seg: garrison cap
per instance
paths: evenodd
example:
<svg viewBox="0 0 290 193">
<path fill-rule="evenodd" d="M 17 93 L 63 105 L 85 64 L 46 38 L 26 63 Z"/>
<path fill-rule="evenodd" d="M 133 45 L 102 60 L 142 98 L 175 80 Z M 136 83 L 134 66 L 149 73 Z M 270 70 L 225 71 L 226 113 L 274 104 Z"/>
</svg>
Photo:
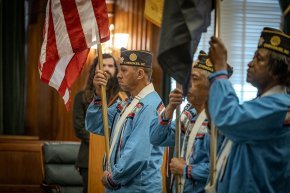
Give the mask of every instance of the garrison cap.
<svg viewBox="0 0 290 193">
<path fill-rule="evenodd" d="M 289 57 L 290 55 L 290 36 L 281 31 L 277 29 L 266 27 L 265 27 L 261 33 L 260 40 L 259 38 L 258 48 L 265 48 L 281 54 L 285 55 Z"/>
<path fill-rule="evenodd" d="M 136 66 L 139 67 L 152 68 L 152 56 L 151 52 L 144 50 L 127 50 L 123 48 L 121 48 L 121 54 L 120 61 L 120 65 Z"/>
<path fill-rule="evenodd" d="M 209 72 L 212 73 L 214 72 L 214 67 L 209 58 L 207 54 L 202 50 L 199 53 L 198 58 L 193 64 L 193 68 L 198 68 Z"/>
<path fill-rule="evenodd" d="M 193 64 L 193 68 L 198 68 L 209 72 L 212 73 L 214 72 L 214 67 L 210 60 L 208 55 L 202 50 L 199 53 L 198 58 Z M 233 67 L 228 64 L 227 67 L 228 75 L 230 78 L 233 73 Z"/>
</svg>

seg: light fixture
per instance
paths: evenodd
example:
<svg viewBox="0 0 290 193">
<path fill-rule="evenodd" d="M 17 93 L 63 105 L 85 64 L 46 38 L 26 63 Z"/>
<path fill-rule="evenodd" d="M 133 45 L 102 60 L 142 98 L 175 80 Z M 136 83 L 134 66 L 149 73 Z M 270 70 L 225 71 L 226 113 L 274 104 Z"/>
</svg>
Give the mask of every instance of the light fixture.
<svg viewBox="0 0 290 193">
<path fill-rule="evenodd" d="M 113 39 L 114 37 L 114 41 L 113 48 L 116 49 L 121 49 L 119 48 L 124 47 L 126 48 L 128 44 L 129 36 L 129 34 L 125 33 L 115 33 Z"/>
<path fill-rule="evenodd" d="M 112 53 L 113 45 L 113 35 L 114 25 L 112 24 L 111 23 L 109 27 L 110 33 L 110 39 L 107 41 L 103 43 L 102 44 L 102 52 L 105 53 L 110 53 L 110 54 Z M 98 48 L 97 44 L 93 44 L 95 45 L 91 46 L 92 49 L 96 49 Z"/>
<path fill-rule="evenodd" d="M 114 51 L 114 53 L 118 53 L 121 47 L 125 47 L 126 48 L 128 46 L 129 34 L 125 33 L 114 33 L 114 26 L 112 23 L 109 28 L 110 30 L 110 39 L 102 44 L 102 49 L 103 53 L 108 53 L 112 54 Z M 91 47 L 93 49 L 97 49 L 97 45 L 96 44 Z"/>
</svg>

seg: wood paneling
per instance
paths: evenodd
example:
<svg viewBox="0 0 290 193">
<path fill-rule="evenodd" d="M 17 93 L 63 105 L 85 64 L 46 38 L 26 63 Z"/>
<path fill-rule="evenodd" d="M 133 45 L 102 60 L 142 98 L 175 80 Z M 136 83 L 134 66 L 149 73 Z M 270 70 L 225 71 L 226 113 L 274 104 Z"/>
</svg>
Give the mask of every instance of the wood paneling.
<svg viewBox="0 0 290 193">
<path fill-rule="evenodd" d="M 14 185 L 16 184 L 8 185 L 4 185 L 0 184 L 0 192 L 3 193 L 40 193 L 41 190 L 39 185 Z"/>
<path fill-rule="evenodd" d="M 32 136 L 24 136 L 26 137 L 18 136 L 0 136 L 0 192 L 33 192 L 35 193 L 40 191 L 40 185 L 42 181 L 41 156 L 41 150 L 42 142 L 37 140 L 38 137 Z"/>
</svg>

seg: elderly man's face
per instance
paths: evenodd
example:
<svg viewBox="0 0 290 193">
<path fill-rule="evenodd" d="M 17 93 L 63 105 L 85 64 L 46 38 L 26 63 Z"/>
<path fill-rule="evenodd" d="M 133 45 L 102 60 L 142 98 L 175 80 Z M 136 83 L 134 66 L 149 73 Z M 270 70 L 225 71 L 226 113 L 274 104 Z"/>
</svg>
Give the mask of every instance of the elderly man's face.
<svg viewBox="0 0 290 193">
<path fill-rule="evenodd" d="M 138 83 L 137 78 L 138 75 L 137 72 L 136 68 L 135 68 L 131 66 L 123 65 L 119 65 L 119 71 L 117 75 L 118 80 L 119 84 L 122 89 L 122 90 L 130 92 L 131 91 L 135 88 Z"/>
<path fill-rule="evenodd" d="M 261 48 L 256 51 L 252 61 L 248 63 L 247 78 L 247 82 L 251 83 L 253 86 L 259 89 L 259 88 L 263 88 L 267 85 L 268 85 L 271 80 L 272 82 L 272 77 L 270 72 L 268 68 L 269 62 L 269 50 L 268 50 L 264 48 Z"/>
<path fill-rule="evenodd" d="M 187 99 L 193 106 L 198 105 L 204 105 L 208 97 L 209 91 L 209 82 L 205 74 L 205 73 L 202 72 L 203 70 L 197 68 L 193 68 L 192 71 L 191 77 L 189 91 L 188 89 Z"/>
</svg>

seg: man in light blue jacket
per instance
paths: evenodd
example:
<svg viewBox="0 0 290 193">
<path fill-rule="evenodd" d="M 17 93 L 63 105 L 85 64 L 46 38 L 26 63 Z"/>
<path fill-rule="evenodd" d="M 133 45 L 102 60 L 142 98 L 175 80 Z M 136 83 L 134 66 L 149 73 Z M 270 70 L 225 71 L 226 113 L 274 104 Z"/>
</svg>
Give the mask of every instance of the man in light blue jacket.
<svg viewBox="0 0 290 193">
<path fill-rule="evenodd" d="M 182 148 L 181 150 L 182 158 L 174 158 L 171 160 L 170 167 L 172 174 L 181 176 L 184 185 L 182 187 L 184 193 L 203 193 L 209 174 L 209 157 L 210 137 L 208 133 L 209 125 L 208 119 L 205 112 L 206 102 L 208 98 L 209 86 L 208 76 L 214 71 L 213 66 L 205 52 L 201 51 L 198 56 L 198 60 L 194 62 L 192 70 L 187 98 L 189 102 L 183 111 L 180 117 L 182 133 Z M 175 146 L 175 121 L 171 122 L 174 111 L 177 105 L 181 104 L 183 92 L 179 89 L 174 89 L 169 96 L 169 103 L 168 105 L 158 118 L 153 119 L 150 134 L 151 143 L 154 145 L 163 146 Z"/>
<path fill-rule="evenodd" d="M 209 78 L 211 82 L 209 102 L 209 112 L 212 119 L 216 126 L 226 137 L 232 141 L 232 146 L 224 169 L 218 174 L 217 193 L 286 193 L 290 192 L 290 96 L 286 89 L 290 87 L 290 36 L 286 35 L 282 31 L 270 28 L 263 28 L 258 46 L 252 61 L 248 64 L 247 81 L 258 89 L 257 98 L 251 101 L 240 104 L 237 96 L 232 86 L 227 77 L 226 67 L 227 59 L 227 51 L 221 40 L 213 37 L 210 42 L 209 56 L 215 68 L 215 72 Z"/>
<path fill-rule="evenodd" d="M 150 144 L 150 138 L 149 134 L 151 121 L 158 116 L 158 112 L 163 106 L 161 99 L 155 90 L 153 85 L 150 81 L 152 72 L 152 57 L 151 53 L 147 51 L 126 50 L 121 52 L 121 60 L 119 72 L 117 76 L 120 87 L 125 91 L 130 92 L 130 100 L 117 102 L 108 109 L 108 122 L 111 129 L 110 146 L 110 166 L 112 167 L 103 172 L 102 182 L 105 187 L 107 193 L 115 192 L 118 193 L 162 193 L 162 185 L 161 166 L 163 158 L 163 148 L 155 146 Z M 107 84 L 107 76 L 105 72 L 98 70 L 95 76 L 96 92 L 95 98 L 88 108 L 86 118 L 86 128 L 91 132 L 98 134 L 103 135 L 102 111 L 99 87 Z"/>
</svg>

